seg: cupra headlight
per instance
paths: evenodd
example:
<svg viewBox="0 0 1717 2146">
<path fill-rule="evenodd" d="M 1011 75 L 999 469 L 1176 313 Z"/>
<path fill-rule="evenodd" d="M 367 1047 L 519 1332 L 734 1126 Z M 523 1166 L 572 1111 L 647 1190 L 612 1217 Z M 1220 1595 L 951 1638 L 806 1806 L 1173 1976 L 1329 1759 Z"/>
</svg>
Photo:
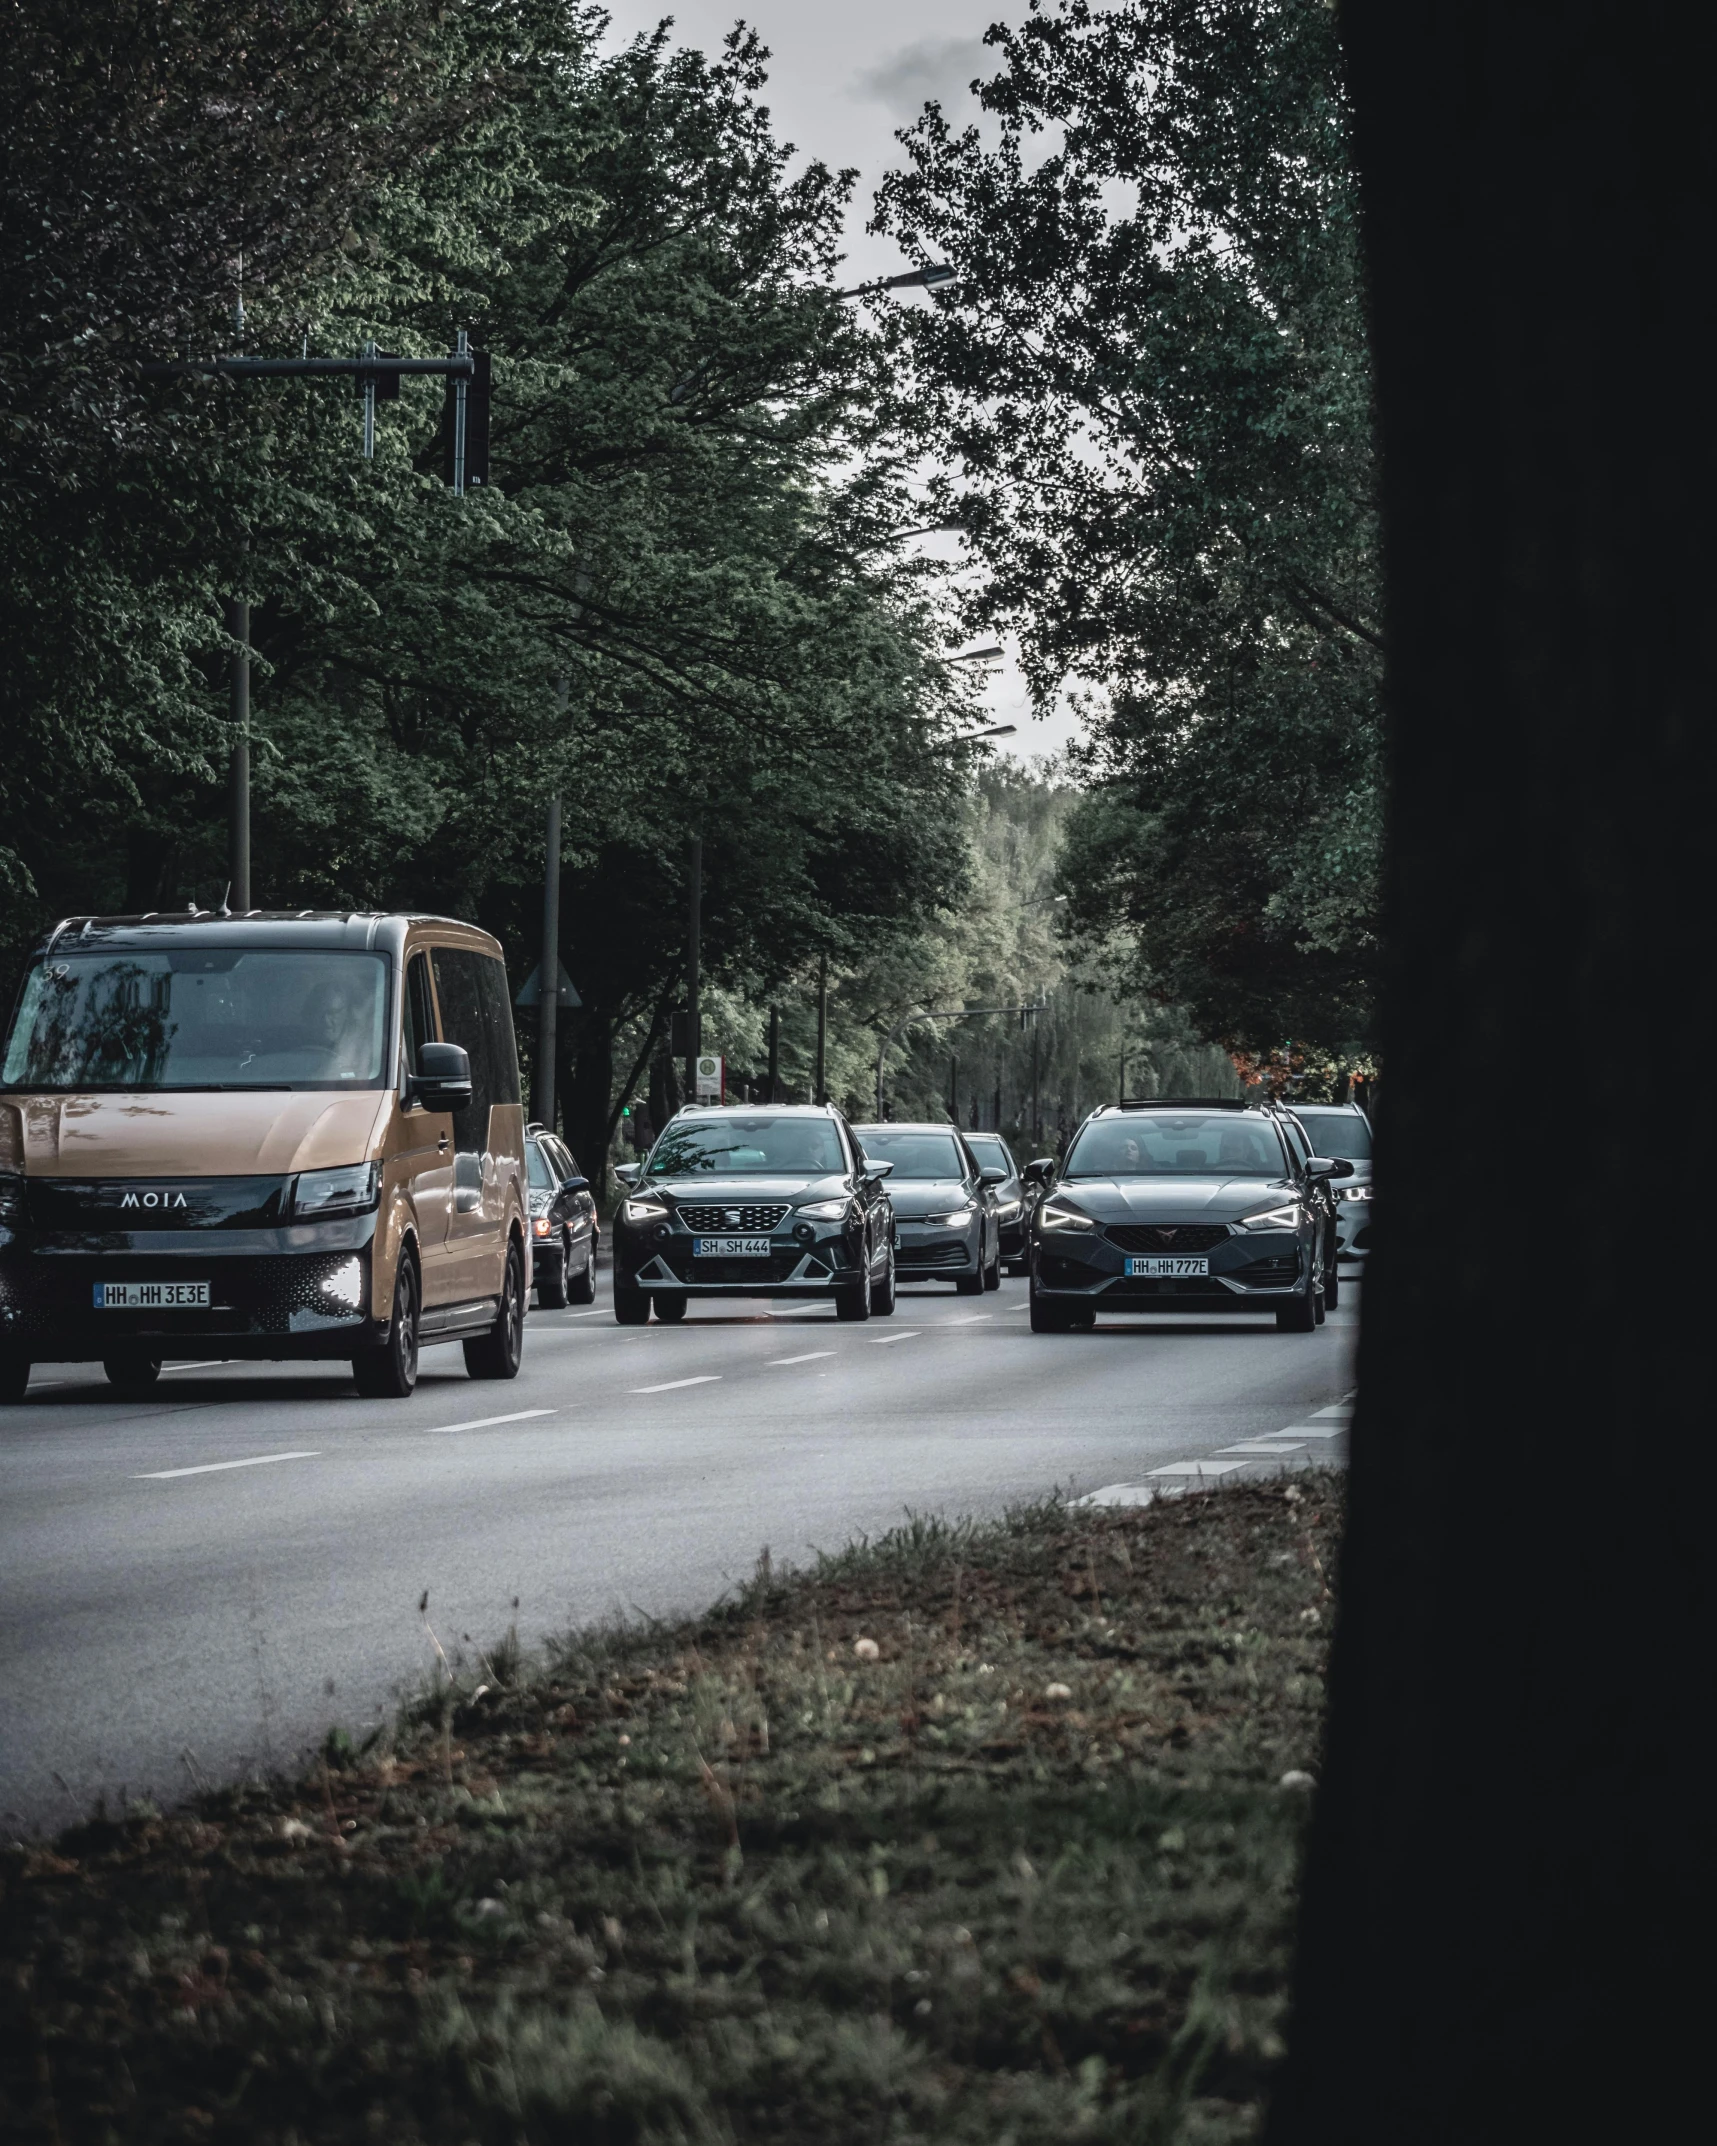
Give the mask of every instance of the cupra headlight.
<svg viewBox="0 0 1717 2146">
<path fill-rule="evenodd" d="M 1039 1218 L 1043 1227 L 1051 1229 L 1066 1229 L 1089 1230 L 1097 1227 L 1094 1219 L 1073 1208 L 1051 1200 L 1040 1207 Z"/>
<path fill-rule="evenodd" d="M 1303 1219 L 1303 1210 L 1297 1202 L 1291 1202 L 1244 1218 L 1240 1226 L 1249 1230 L 1291 1230 L 1299 1227 Z"/>
<path fill-rule="evenodd" d="M 819 1201 L 800 1206 L 796 1211 L 800 1217 L 813 1220 L 832 1221 L 843 1219 L 847 1215 L 849 1203 L 844 1199 L 839 1198 Z"/>
<path fill-rule="evenodd" d="M 665 1220 L 668 1213 L 666 1204 L 647 1198 L 628 1198 L 623 1202 L 621 1211 L 623 1219 L 629 1223 L 637 1224 Z"/>
<path fill-rule="evenodd" d="M 1373 1188 L 1370 1182 L 1340 1187 L 1340 1197 L 1345 1201 L 1370 1201 L 1373 1196 Z"/>
</svg>

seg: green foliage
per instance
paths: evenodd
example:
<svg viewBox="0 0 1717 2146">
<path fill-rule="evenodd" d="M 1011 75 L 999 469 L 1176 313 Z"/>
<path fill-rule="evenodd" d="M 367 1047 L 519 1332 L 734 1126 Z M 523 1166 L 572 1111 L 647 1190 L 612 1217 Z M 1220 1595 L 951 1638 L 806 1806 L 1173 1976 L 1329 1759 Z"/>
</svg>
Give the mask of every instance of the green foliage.
<svg viewBox="0 0 1717 2146">
<path fill-rule="evenodd" d="M 1065 880 L 1081 937 L 1136 988 L 1186 1006 L 1204 1036 L 1259 1051 L 1291 1034 L 1332 1043 L 1367 1031 L 1375 952 L 1380 626 L 1371 397 L 1345 99 L 1333 11 L 1320 0 L 1053 0 L 1017 28 L 989 32 L 1001 69 L 981 90 L 991 129 L 953 133 L 934 105 L 906 139 L 911 166 L 884 187 L 878 218 L 911 248 L 954 261 L 960 286 L 898 321 L 927 437 L 951 443 L 961 470 L 950 486 L 985 572 L 973 619 L 1017 630 L 1033 687 L 1047 700 L 1069 676 L 1092 687 L 1094 796 L 1077 817 Z"/>
</svg>

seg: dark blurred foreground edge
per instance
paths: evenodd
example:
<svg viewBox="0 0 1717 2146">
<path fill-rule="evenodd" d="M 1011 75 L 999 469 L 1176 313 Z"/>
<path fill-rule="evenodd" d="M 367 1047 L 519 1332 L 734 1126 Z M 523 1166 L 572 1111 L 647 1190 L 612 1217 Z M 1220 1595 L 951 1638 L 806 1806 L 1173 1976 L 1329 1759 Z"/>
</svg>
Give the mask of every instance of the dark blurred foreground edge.
<svg viewBox="0 0 1717 2146">
<path fill-rule="evenodd" d="M 1690 1993 L 1703 1974 L 1703 1739 L 1707 1614 L 1695 1580 L 1710 1311 L 1703 1286 L 1677 1293 L 1663 1237 L 1707 1202 L 1709 948 L 1713 805 L 1711 150 L 1701 12 L 1681 5 L 1353 0 L 1345 9 L 1379 365 L 1388 567 L 1392 742 L 1385 1104 L 1327 1761 L 1306 1877 L 1290 2056 L 1267 2127 L 1268 2146 L 1403 2146 L 1678 2136 L 1665 2105 L 1698 2078 Z M 1471 1235 L 1452 1269 L 1437 1218 L 1466 1185 L 1498 1192 L 1515 1226 Z"/>
</svg>

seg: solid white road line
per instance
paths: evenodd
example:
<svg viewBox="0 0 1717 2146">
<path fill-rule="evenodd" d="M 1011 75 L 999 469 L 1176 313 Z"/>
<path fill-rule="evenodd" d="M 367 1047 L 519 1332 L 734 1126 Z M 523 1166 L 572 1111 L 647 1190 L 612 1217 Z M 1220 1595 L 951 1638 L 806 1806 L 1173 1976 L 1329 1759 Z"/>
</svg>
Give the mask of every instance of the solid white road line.
<svg viewBox="0 0 1717 2146">
<path fill-rule="evenodd" d="M 866 1338 L 874 1345 L 885 1345 L 913 1338 L 919 1338 L 919 1329 Z"/>
<path fill-rule="evenodd" d="M 317 1457 L 320 1453 L 309 1451 L 294 1451 L 271 1454 L 243 1459 L 144 1473 L 133 1478 L 137 1480 L 166 1480 Z"/>
<path fill-rule="evenodd" d="M 1245 1466 L 1245 1461 L 1208 1459 L 1175 1462 L 1146 1471 L 1149 1478 L 1221 1475 Z"/>
<path fill-rule="evenodd" d="M 836 1352 L 832 1350 L 822 1350 L 788 1357 L 783 1359 L 766 1360 L 769 1365 L 778 1367 L 800 1364 L 833 1356 Z"/>
<path fill-rule="evenodd" d="M 691 1377 L 629 1389 L 634 1394 L 652 1394 L 694 1386 L 705 1383 L 720 1382 L 721 1375 L 710 1374 Z"/>
<path fill-rule="evenodd" d="M 550 1415 L 559 1411 L 550 1407 L 523 1410 L 495 1416 L 457 1423 L 453 1425 L 432 1427 L 426 1430 L 425 1435 L 447 1435 Z"/>
</svg>

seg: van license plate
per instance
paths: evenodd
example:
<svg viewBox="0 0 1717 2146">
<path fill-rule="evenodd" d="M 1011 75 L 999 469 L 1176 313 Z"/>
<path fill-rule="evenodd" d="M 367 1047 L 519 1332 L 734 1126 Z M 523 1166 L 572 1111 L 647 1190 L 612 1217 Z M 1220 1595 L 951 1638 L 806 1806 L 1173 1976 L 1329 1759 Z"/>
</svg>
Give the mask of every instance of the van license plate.
<svg viewBox="0 0 1717 2146">
<path fill-rule="evenodd" d="M 1127 1258 L 1126 1272 L 1129 1277 L 1162 1278 L 1192 1278 L 1209 1276 L 1209 1258 L 1197 1257 L 1148 1256 Z"/>
<path fill-rule="evenodd" d="M 93 1285 L 94 1308 L 102 1309 L 150 1310 L 184 1308 L 208 1308 L 210 1304 L 210 1282 L 180 1282 L 98 1282 Z"/>
<path fill-rule="evenodd" d="M 697 1258 L 769 1257 L 774 1249 L 770 1237 L 693 1237 L 693 1256 Z"/>
</svg>

